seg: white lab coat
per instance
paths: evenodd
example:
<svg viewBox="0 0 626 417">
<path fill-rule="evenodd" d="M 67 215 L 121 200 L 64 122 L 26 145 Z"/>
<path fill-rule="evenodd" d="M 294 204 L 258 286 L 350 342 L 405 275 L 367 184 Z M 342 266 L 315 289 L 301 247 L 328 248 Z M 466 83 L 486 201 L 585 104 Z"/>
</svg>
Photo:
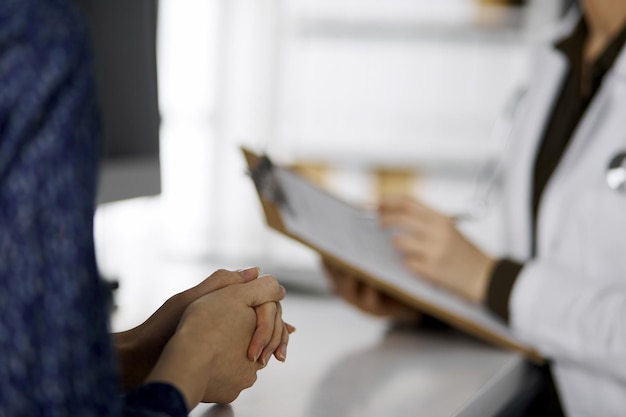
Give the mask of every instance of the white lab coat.
<svg viewBox="0 0 626 417">
<path fill-rule="evenodd" d="M 550 44 L 537 52 L 532 68 L 531 85 L 518 106 L 513 119 L 507 176 L 505 182 L 505 214 L 509 257 L 526 263 L 513 288 L 509 305 L 512 330 L 553 362 L 553 372 L 566 416 L 626 416 L 626 194 L 609 189 L 606 179 L 607 168 L 613 156 L 626 150 L 626 50 L 622 51 L 577 128 L 567 150 L 545 189 L 538 212 L 536 257 L 530 261 L 531 233 L 531 178 L 536 151 L 568 64 L 566 58 Z M 569 22 L 567 31 L 575 26 Z"/>
</svg>

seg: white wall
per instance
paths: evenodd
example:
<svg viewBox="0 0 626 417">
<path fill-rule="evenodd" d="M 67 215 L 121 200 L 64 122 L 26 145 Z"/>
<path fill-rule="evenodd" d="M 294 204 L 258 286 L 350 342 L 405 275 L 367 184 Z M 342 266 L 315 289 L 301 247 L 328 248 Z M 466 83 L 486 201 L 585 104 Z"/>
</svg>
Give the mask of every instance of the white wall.
<svg viewBox="0 0 626 417">
<path fill-rule="evenodd" d="M 494 121 L 522 77 L 528 49 L 555 18 L 558 2 L 533 0 L 527 9 L 511 17 L 516 25 L 499 24 L 502 15 L 482 13 L 472 0 L 161 0 L 159 31 L 159 85 L 162 116 L 162 196 L 150 202 L 153 213 L 128 208 L 132 201 L 100 208 L 96 228 L 101 266 L 116 272 L 116 229 L 131 230 L 142 222 L 154 232 L 150 244 L 161 246 L 162 253 L 189 260 L 218 259 L 225 267 L 246 264 L 312 266 L 316 262 L 313 254 L 267 231 L 238 147 L 243 144 L 268 151 L 280 161 L 319 159 L 343 168 L 334 187 L 353 200 L 365 195 L 370 184 L 363 174 L 369 167 L 382 164 L 413 167 L 427 174 L 417 193 L 440 208 L 455 213 L 467 211 L 472 204 L 475 177 L 482 166 L 498 156 L 504 145 L 489 139 Z M 489 229 L 485 245 L 497 246 L 497 230 Z"/>
</svg>

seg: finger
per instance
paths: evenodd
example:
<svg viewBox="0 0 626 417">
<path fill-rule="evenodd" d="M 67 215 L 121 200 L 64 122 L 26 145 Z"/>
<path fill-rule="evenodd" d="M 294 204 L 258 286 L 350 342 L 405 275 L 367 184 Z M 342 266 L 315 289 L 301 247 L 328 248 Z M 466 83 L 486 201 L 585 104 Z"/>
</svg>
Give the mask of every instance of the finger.
<svg viewBox="0 0 626 417">
<path fill-rule="evenodd" d="M 424 219 L 429 219 L 438 216 L 442 216 L 442 214 L 420 201 L 407 197 L 398 197 L 396 198 L 389 198 L 382 201 L 379 206 L 379 214 L 382 216 L 395 214 L 402 215 Z"/>
<path fill-rule="evenodd" d="M 396 216 L 403 218 L 420 220 L 423 223 L 428 223 L 430 219 L 436 216 L 442 216 L 439 212 L 420 202 L 406 197 L 401 198 L 389 199 L 382 201 L 379 208 L 379 214 L 380 218 Z"/>
<path fill-rule="evenodd" d="M 286 360 L 287 352 L 287 348 L 290 335 L 293 331 L 290 331 L 288 327 L 289 325 L 283 322 L 283 331 L 281 337 L 281 341 L 280 345 L 275 353 L 275 358 L 284 363 Z"/>
<path fill-rule="evenodd" d="M 228 286 L 248 282 L 254 279 L 259 275 L 260 271 L 259 267 L 251 267 L 236 271 L 232 271 L 221 269 L 216 271 L 200 283 L 186 291 L 187 295 L 191 296 L 195 299 L 212 292 Z"/>
<path fill-rule="evenodd" d="M 381 298 L 381 304 L 383 309 L 391 316 L 397 321 L 401 323 L 418 323 L 422 318 L 422 314 L 417 310 L 398 301 L 384 295 Z"/>
<path fill-rule="evenodd" d="M 274 332 L 275 322 L 275 318 L 277 307 L 277 303 L 270 302 L 254 308 L 257 316 L 257 324 L 248 349 L 248 358 L 255 363 L 262 355 L 265 348 L 272 338 Z"/>
<path fill-rule="evenodd" d="M 339 267 L 337 263 L 326 257 L 322 258 L 322 266 L 327 275 L 332 278 L 336 275 L 341 275 L 345 273 L 342 268 Z"/>
<path fill-rule="evenodd" d="M 330 260 L 325 257 L 324 256 L 321 260 L 321 265 L 324 271 L 329 275 L 333 274 L 335 269 L 333 264 Z"/>
<path fill-rule="evenodd" d="M 431 272 L 427 265 L 425 261 L 419 258 L 415 257 L 405 258 L 405 264 L 406 268 L 414 274 L 422 278 L 424 278 L 433 283 Z"/>
<path fill-rule="evenodd" d="M 347 272 L 346 270 L 337 268 L 333 265 L 328 265 L 329 268 L 336 268 L 329 272 L 335 293 L 346 300 L 348 302 L 358 307 L 360 303 L 360 292 L 362 284 L 360 280 L 353 275 Z"/>
<path fill-rule="evenodd" d="M 388 214 L 381 215 L 379 219 L 379 223 L 382 228 L 397 232 L 397 235 L 409 234 L 419 236 L 423 236 L 428 229 L 428 225 L 427 220 L 420 216 L 417 216 L 404 213 L 386 213 Z"/>
<path fill-rule="evenodd" d="M 279 284 L 277 280 L 272 275 L 263 275 L 252 281 L 238 285 L 237 290 L 248 306 L 254 308 L 267 303 L 278 302 L 284 298 L 286 294 L 285 288 Z"/>
<path fill-rule="evenodd" d="M 383 315 L 386 313 L 381 310 L 381 299 L 379 291 L 374 288 L 370 286 L 364 286 L 361 292 L 360 305 L 361 309 L 370 313 L 378 315 Z"/>
<path fill-rule="evenodd" d="M 339 277 L 338 275 L 334 281 L 333 280 L 335 293 L 343 298 L 350 303 L 357 305 L 358 303 L 358 295 L 357 280 L 350 277 L 346 275 Z"/>
<path fill-rule="evenodd" d="M 344 274 L 343 273 L 338 271 L 339 270 L 334 270 L 327 267 L 323 267 L 326 276 L 330 282 L 331 286 L 336 290 L 338 285 L 339 285 L 339 281 L 340 281 L 345 278 Z"/>
<path fill-rule="evenodd" d="M 397 236 L 392 239 L 393 247 L 398 251 L 404 256 L 419 257 L 424 257 L 429 252 L 430 246 L 428 242 L 423 239 L 417 238 L 413 236 Z"/>
<path fill-rule="evenodd" d="M 245 283 L 253 280 L 257 278 L 260 274 L 260 268 L 258 267 L 251 267 L 247 268 L 244 268 L 237 271 L 240 275 Z"/>
<path fill-rule="evenodd" d="M 282 308 L 280 303 L 275 303 L 276 308 L 274 322 L 274 330 L 270 341 L 265 347 L 261 356 L 262 365 L 265 367 L 269 361 L 271 356 L 278 348 L 280 344 L 282 339 L 282 335 L 284 328 L 282 320 Z"/>
</svg>

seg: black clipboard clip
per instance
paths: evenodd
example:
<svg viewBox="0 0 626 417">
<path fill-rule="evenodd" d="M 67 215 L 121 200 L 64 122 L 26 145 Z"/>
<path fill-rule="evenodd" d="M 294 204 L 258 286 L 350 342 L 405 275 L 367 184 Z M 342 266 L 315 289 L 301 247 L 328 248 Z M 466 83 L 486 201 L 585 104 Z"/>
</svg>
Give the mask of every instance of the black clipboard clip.
<svg viewBox="0 0 626 417">
<path fill-rule="evenodd" d="M 273 202 L 281 208 L 286 210 L 292 213 L 285 193 L 278 179 L 275 174 L 274 165 L 266 154 L 260 156 L 256 165 L 248 173 L 251 177 L 259 193 L 263 199 Z"/>
</svg>

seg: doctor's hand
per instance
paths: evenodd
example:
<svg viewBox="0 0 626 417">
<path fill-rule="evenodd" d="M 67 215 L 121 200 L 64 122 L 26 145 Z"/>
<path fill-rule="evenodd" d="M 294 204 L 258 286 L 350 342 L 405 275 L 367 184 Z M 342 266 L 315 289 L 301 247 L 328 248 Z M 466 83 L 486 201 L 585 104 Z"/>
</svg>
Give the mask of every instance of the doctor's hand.
<svg viewBox="0 0 626 417">
<path fill-rule="evenodd" d="M 466 239 L 458 230 L 453 220 L 422 203 L 406 197 L 390 197 L 382 201 L 379 207 L 380 222 L 382 227 L 394 231 L 393 245 L 402 255 L 408 269 L 417 275 L 449 289 L 475 303 L 484 303 L 489 278 L 495 261 Z"/>
<path fill-rule="evenodd" d="M 422 316 L 418 311 L 386 295 L 370 285 L 360 277 L 350 272 L 329 258 L 323 258 L 322 263 L 325 271 L 333 286 L 335 293 L 362 311 L 375 316 L 389 318 L 401 323 L 416 323 L 420 321 Z"/>
<path fill-rule="evenodd" d="M 266 275 L 248 282 L 227 286 L 203 296 L 189 304 L 182 316 L 174 334 L 166 344 L 155 366 L 146 381 L 171 383 L 179 389 L 185 398 L 189 410 L 200 402 L 227 403 L 233 401 L 243 389 L 250 387 L 257 379 L 257 371 L 263 367 L 262 363 L 250 359 L 249 351 L 250 341 L 258 327 L 256 308 L 269 303 L 277 303 L 285 296 L 285 290 L 272 276 Z"/>
<path fill-rule="evenodd" d="M 217 271 L 197 285 L 168 299 L 159 309 L 142 324 L 130 330 L 114 334 L 114 340 L 121 366 L 123 389 L 129 390 L 142 384 L 158 360 L 164 347 L 174 334 L 184 312 L 191 303 L 205 295 L 229 286 L 249 282 L 257 278 L 260 270 L 255 267 L 234 272 L 223 270 Z M 263 366 L 273 353 L 281 362 L 285 360 L 289 334 L 296 329 L 282 321 L 280 303 L 266 303 L 256 307 L 257 319 L 257 328 L 250 342 L 248 354 L 251 360 L 259 360 Z"/>
</svg>

